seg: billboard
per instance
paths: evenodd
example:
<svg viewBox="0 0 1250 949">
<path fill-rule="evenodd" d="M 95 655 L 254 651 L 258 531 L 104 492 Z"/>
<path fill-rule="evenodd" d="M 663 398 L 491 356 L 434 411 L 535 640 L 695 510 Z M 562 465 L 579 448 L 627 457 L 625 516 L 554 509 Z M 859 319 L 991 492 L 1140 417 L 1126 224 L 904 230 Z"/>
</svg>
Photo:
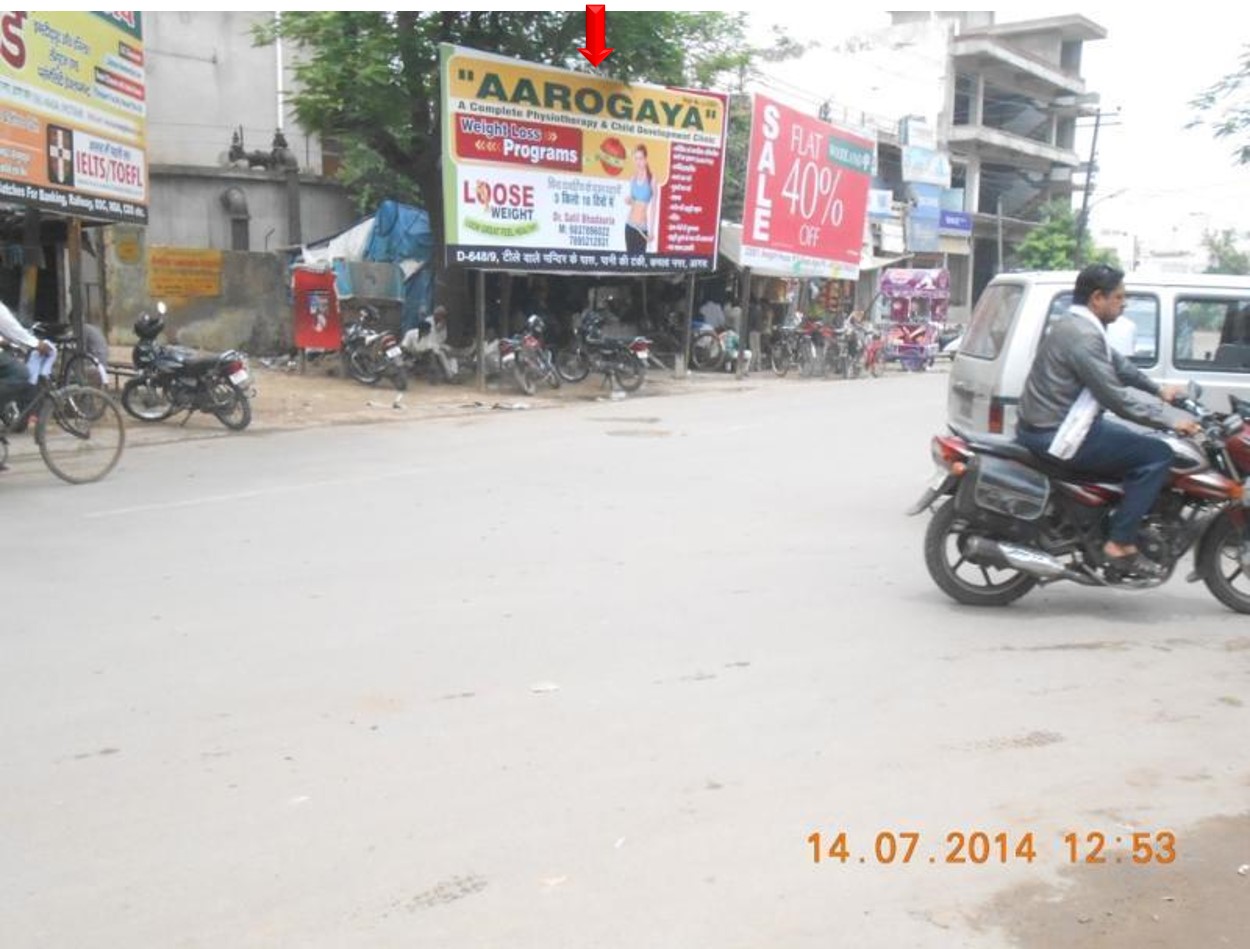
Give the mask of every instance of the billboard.
<svg viewBox="0 0 1250 949">
<path fill-rule="evenodd" d="M 723 94 L 618 82 L 444 44 L 441 48 L 442 83 L 444 215 L 447 262 L 480 269 L 569 272 L 711 272 L 716 266 L 728 101 Z"/>
<path fill-rule="evenodd" d="M 148 174 L 146 155 L 146 96 L 141 12 L 2 12 L 0 22 L 0 200 L 83 218 L 135 223 L 147 222 Z"/>
<path fill-rule="evenodd" d="M 818 278 L 857 279 L 860 264 L 876 141 L 841 129 L 758 94 L 754 98 L 742 240 L 742 264 L 758 270 Z"/>
</svg>

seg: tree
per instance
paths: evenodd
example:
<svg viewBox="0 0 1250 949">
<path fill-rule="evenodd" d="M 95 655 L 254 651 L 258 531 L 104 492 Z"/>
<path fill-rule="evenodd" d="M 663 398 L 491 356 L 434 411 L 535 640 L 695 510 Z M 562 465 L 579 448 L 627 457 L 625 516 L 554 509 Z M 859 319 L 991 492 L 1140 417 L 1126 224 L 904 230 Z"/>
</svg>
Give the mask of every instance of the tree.
<svg viewBox="0 0 1250 949">
<path fill-rule="evenodd" d="M 1200 114 L 1188 123 L 1187 128 L 1208 125 L 1216 138 L 1233 140 L 1235 146 L 1232 153 L 1235 163 L 1250 164 L 1250 43 L 1241 52 L 1239 68 L 1211 85 L 1189 103 Z"/>
<path fill-rule="evenodd" d="M 1217 232 L 1208 231 L 1203 235 L 1202 243 L 1209 256 L 1209 262 L 1205 272 L 1209 274 L 1238 275 L 1250 275 L 1250 253 L 1237 249 L 1232 228 Z"/>
<path fill-rule="evenodd" d="M 338 143 L 344 151 L 341 178 L 364 211 L 386 196 L 424 207 L 430 214 L 436 247 L 443 246 L 439 43 L 450 43 L 564 68 L 590 69 L 577 50 L 584 42 L 583 12 L 462 12 L 403 11 L 397 12 L 287 12 L 257 31 L 257 43 L 270 43 L 279 37 L 296 48 L 294 109 L 302 126 Z M 608 19 L 608 42 L 616 49 L 597 72 L 621 80 L 712 89 L 723 75 L 749 76 L 757 54 L 786 55 L 802 49 L 778 34 L 767 51 L 749 43 L 745 13 L 624 12 L 612 11 Z M 459 297 L 461 288 L 444 287 Z"/>
<path fill-rule="evenodd" d="M 1075 269 L 1078 265 L 1077 244 L 1077 218 L 1069 204 L 1063 201 L 1056 201 L 1047 206 L 1042 212 L 1042 223 L 1031 231 L 1024 241 L 1018 246 L 1013 256 L 1013 264 L 1017 269 L 1046 271 Z M 1099 262 L 1120 266 L 1117 256 L 1112 249 L 1094 247 L 1087 233 L 1082 235 L 1080 260 L 1082 265 Z"/>
</svg>

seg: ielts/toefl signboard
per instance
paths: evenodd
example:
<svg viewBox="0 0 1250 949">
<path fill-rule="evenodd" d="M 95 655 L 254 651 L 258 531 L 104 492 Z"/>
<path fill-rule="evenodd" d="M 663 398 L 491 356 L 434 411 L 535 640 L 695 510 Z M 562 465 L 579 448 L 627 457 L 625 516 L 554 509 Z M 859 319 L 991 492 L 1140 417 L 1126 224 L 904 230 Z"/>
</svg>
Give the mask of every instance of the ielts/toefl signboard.
<svg viewBox="0 0 1250 949">
<path fill-rule="evenodd" d="M 147 222 L 148 174 L 146 155 L 146 91 L 141 12 L 5 12 L 0 14 L 0 200 L 88 219 L 134 223 Z"/>
</svg>

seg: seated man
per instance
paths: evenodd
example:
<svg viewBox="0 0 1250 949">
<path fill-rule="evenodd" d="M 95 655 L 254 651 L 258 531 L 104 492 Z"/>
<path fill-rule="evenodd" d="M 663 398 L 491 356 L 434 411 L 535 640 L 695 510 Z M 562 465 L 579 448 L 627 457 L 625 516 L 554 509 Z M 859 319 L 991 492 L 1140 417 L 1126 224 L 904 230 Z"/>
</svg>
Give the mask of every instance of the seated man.
<svg viewBox="0 0 1250 949">
<path fill-rule="evenodd" d="M 432 316 L 419 322 L 416 328 L 405 333 L 401 342 L 401 348 L 414 355 L 424 352 L 432 352 L 443 371 L 445 377 L 449 379 L 454 378 L 458 369 L 455 359 L 449 355 L 447 344 L 446 306 L 439 305 L 434 308 Z"/>
<path fill-rule="evenodd" d="M 1197 422 L 1189 418 L 1170 427 L 1163 419 L 1163 406 L 1134 400 L 1124 388 L 1129 385 L 1170 402 L 1181 391 L 1175 387 L 1159 387 L 1109 344 L 1106 328 L 1123 313 L 1125 305 L 1124 272 L 1104 264 L 1093 264 L 1077 276 L 1070 312 L 1053 319 L 1044 335 L 1026 381 L 1020 405 L 1017 440 L 1037 454 L 1094 476 L 1123 479 L 1125 495 L 1111 517 L 1109 538 L 1103 550 L 1108 562 L 1133 575 L 1155 578 L 1163 575 L 1162 567 L 1140 554 L 1136 545 L 1139 524 L 1153 506 L 1166 481 L 1173 452 L 1164 441 L 1103 419 L 1104 409 L 1146 426 L 1191 435 L 1201 430 Z"/>
</svg>

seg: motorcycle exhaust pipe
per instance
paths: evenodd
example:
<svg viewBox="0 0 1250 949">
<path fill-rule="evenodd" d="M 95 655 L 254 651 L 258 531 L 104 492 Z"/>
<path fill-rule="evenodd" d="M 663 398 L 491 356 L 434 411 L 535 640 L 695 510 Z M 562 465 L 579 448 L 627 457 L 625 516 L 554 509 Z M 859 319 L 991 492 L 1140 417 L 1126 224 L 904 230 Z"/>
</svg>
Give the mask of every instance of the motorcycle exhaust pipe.
<svg viewBox="0 0 1250 949">
<path fill-rule="evenodd" d="M 1039 550 L 1015 544 L 997 541 L 982 537 L 973 537 L 967 542 L 966 554 L 970 560 L 1001 569 L 1014 569 L 1047 580 L 1065 579 L 1086 585 L 1098 585 L 1090 576 L 1070 569 L 1049 554 Z"/>
</svg>

